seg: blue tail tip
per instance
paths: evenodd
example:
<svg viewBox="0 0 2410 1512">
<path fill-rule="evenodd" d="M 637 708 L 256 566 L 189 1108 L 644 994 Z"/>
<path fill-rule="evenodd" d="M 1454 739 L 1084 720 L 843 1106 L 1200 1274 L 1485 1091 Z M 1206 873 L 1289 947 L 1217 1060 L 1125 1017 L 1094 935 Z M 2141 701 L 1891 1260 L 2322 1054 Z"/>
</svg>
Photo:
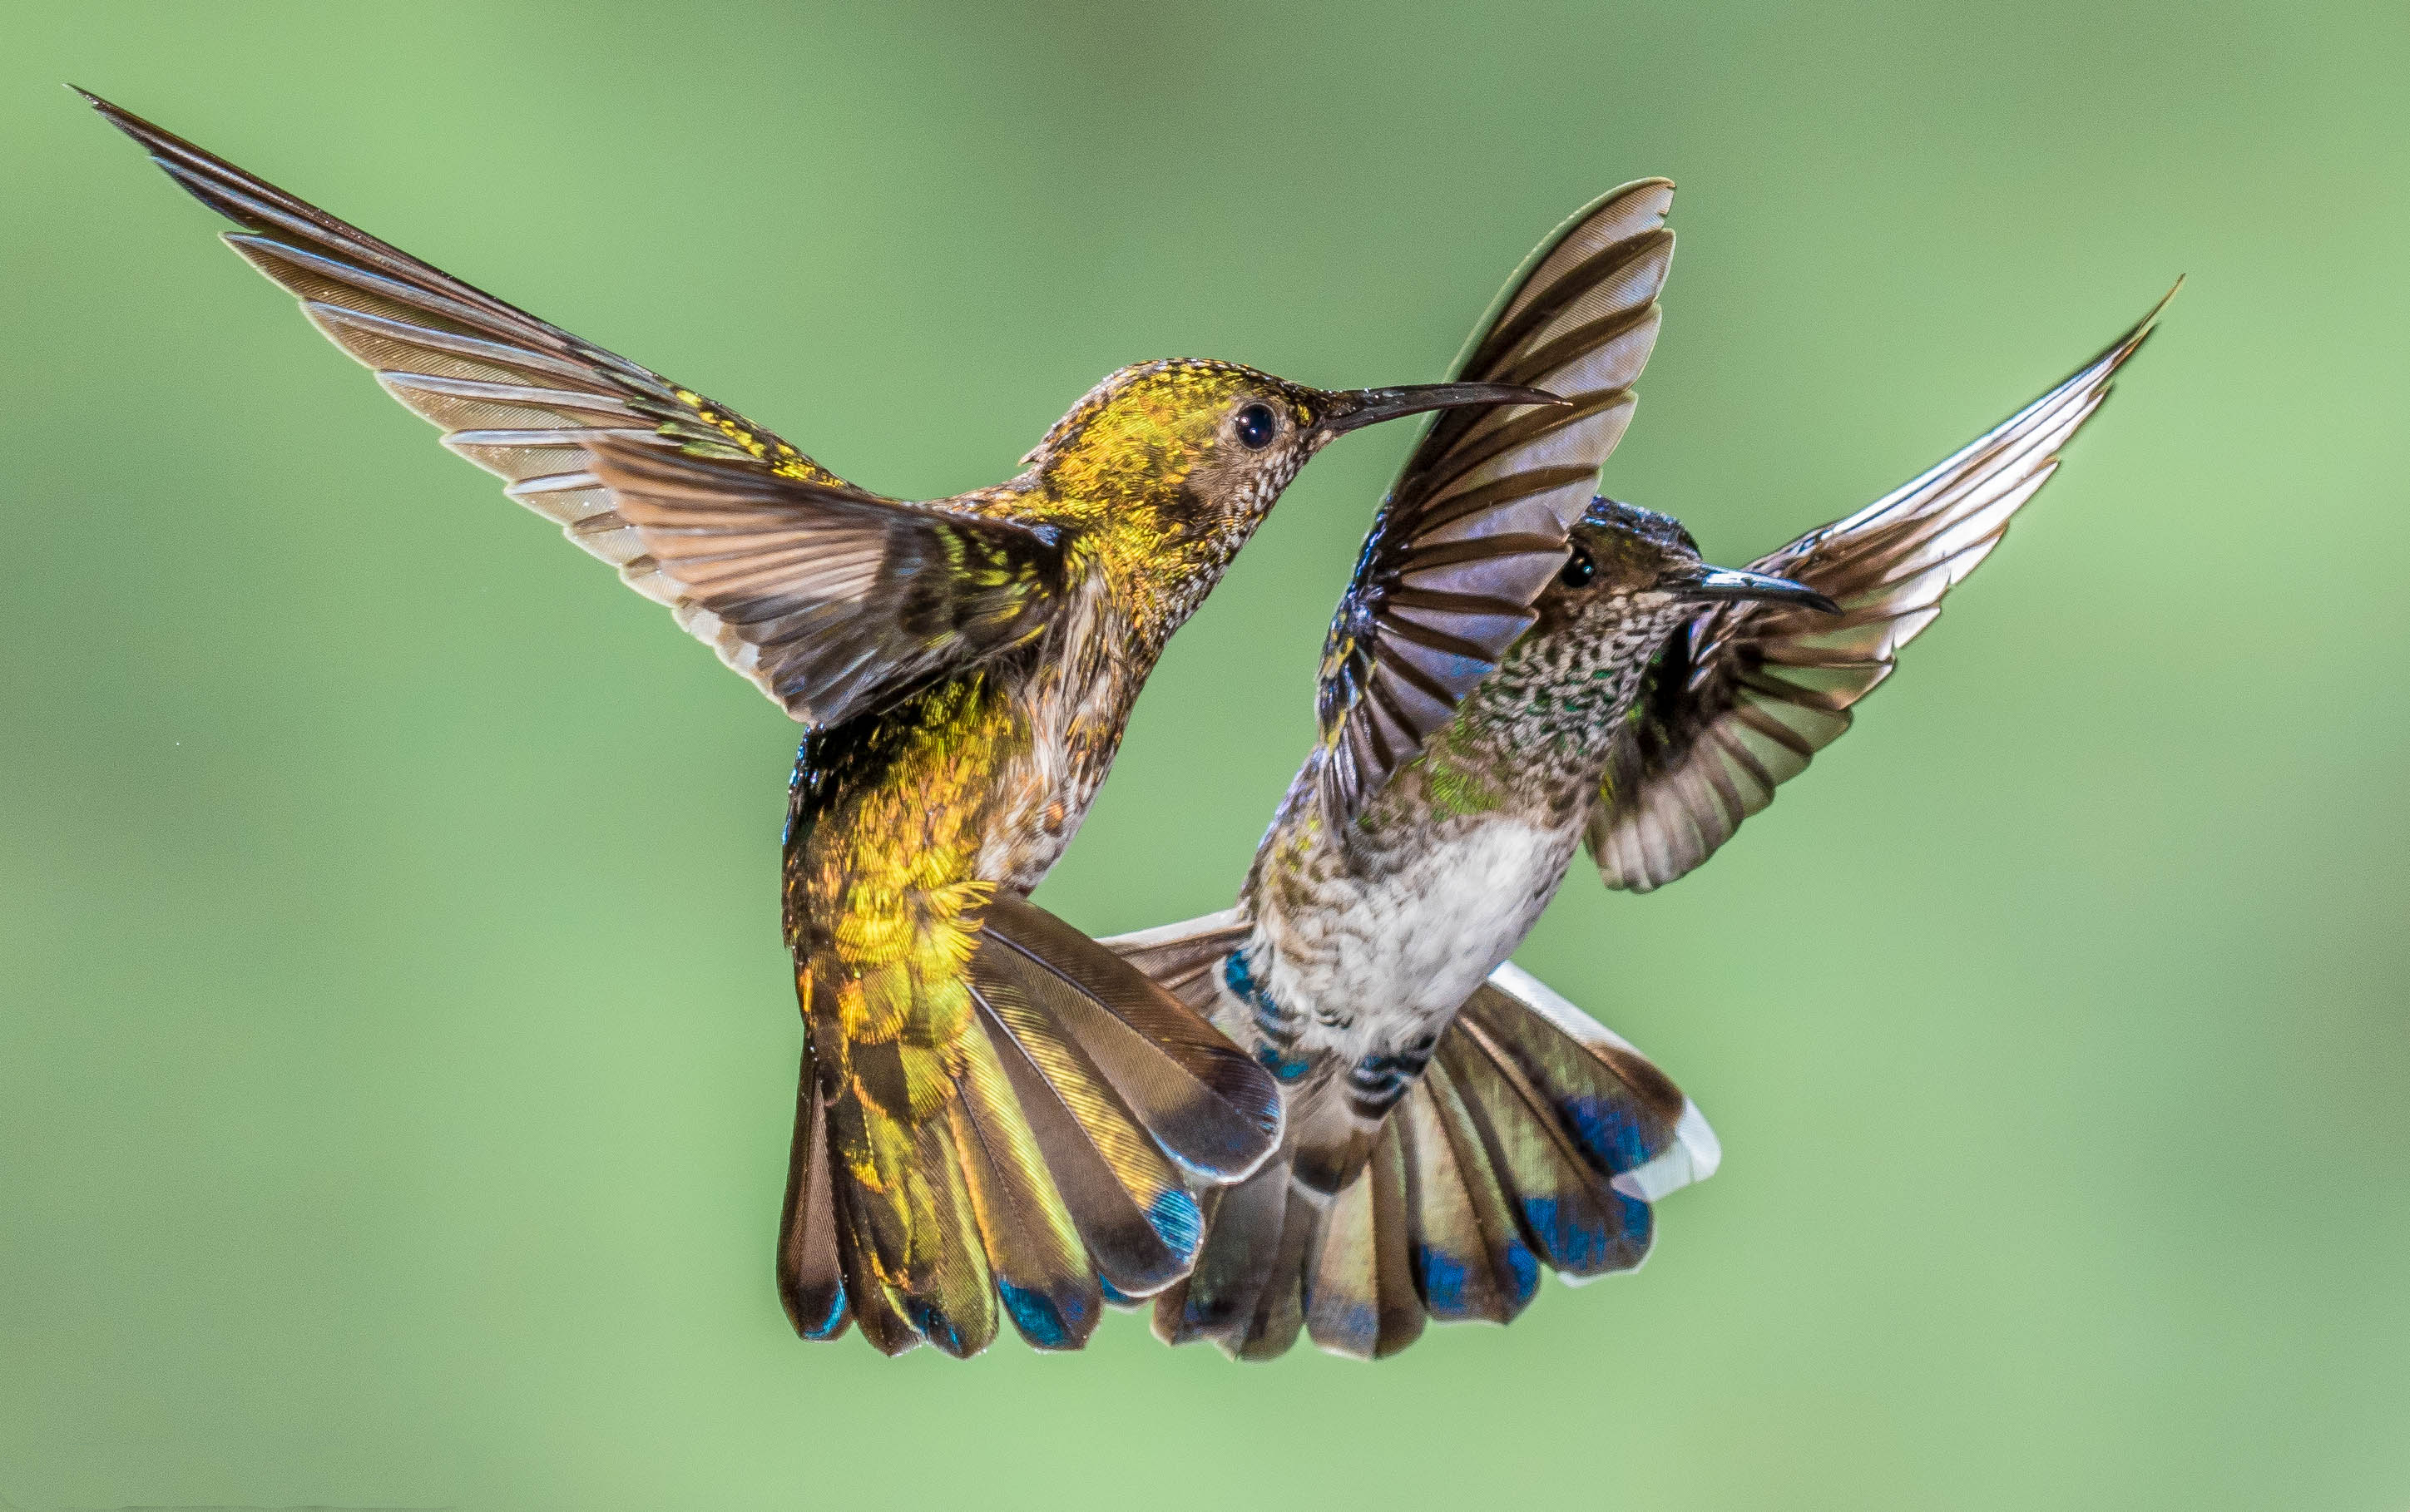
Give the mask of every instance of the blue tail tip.
<svg viewBox="0 0 2410 1512">
<path fill-rule="evenodd" d="M 1193 1195 L 1183 1188 L 1175 1187 L 1159 1194 L 1148 1206 L 1145 1218 L 1150 1227 L 1167 1246 L 1184 1259 L 1195 1257 L 1201 1244 L 1203 1227 L 1201 1212 Z"/>
<path fill-rule="evenodd" d="M 949 1317 L 924 1298 L 907 1298 L 904 1303 L 907 1320 L 918 1333 L 941 1351 L 957 1359 L 966 1358 L 970 1352 L 960 1331 Z"/>
<path fill-rule="evenodd" d="M 1081 1347 L 1094 1320 L 1077 1299 L 1064 1300 L 1001 1281 L 997 1283 L 998 1301 L 1028 1346 L 1040 1350 L 1067 1350 Z"/>
</svg>

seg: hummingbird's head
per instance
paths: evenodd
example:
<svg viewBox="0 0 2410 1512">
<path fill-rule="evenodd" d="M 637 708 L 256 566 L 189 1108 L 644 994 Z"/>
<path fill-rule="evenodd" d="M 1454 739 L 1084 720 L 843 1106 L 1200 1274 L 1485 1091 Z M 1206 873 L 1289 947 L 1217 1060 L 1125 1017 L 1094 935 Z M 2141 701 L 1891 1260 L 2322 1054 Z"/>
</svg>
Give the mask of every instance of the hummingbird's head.
<svg viewBox="0 0 2410 1512">
<path fill-rule="evenodd" d="M 1024 460 L 1048 509 L 1092 539 L 1108 570 L 1125 573 L 1134 596 L 1156 601 L 1174 625 L 1195 607 L 1308 459 L 1341 434 L 1382 421 L 1462 405 L 1564 403 L 1542 391 L 1489 384 L 1452 383 L 1329 392 L 1298 384 L 1243 366 L 1210 360 L 1172 359 L 1130 366 L 1107 377 L 1050 430 Z"/>
<path fill-rule="evenodd" d="M 1600 743 L 1628 711 L 1648 669 L 1672 635 L 1711 603 L 1746 599 L 1794 604 L 1837 613 L 1830 598 L 1799 583 L 1762 573 L 1717 568 L 1706 563 L 1689 531 L 1671 517 L 1603 497 L 1595 498 L 1570 533 L 1570 553 L 1559 574 L 1535 602 L 1536 622 L 1517 643 L 1498 675 L 1509 687 L 1512 705 L 1548 727 L 1525 730 L 1526 737 L 1571 736 Z"/>
</svg>

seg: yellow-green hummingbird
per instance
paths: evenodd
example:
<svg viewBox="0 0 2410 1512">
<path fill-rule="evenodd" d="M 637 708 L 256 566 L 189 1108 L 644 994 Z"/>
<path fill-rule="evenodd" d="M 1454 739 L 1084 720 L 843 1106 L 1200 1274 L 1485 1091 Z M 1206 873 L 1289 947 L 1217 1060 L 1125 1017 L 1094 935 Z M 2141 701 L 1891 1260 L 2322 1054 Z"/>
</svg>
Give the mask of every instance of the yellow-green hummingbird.
<svg viewBox="0 0 2410 1512">
<path fill-rule="evenodd" d="M 1193 1273 L 1155 1297 L 1154 1329 L 1168 1343 L 1210 1339 L 1239 1359 L 1278 1356 L 1303 1332 L 1332 1353 L 1377 1359 L 1411 1345 L 1429 1318 L 1509 1321 L 1530 1302 L 1544 1267 L 1578 1279 L 1636 1266 L 1649 1249 L 1654 1200 L 1715 1170 L 1720 1150 L 1704 1116 L 1644 1055 L 1509 961 L 1586 842 L 1610 887 L 1646 892 L 1691 871 L 1851 724 L 1852 706 L 1892 672 L 1897 651 L 1938 615 L 1942 596 L 1987 555 L 2151 329 L 2158 312 L 1997 428 L 1883 498 L 1738 570 L 1711 568 L 1676 520 L 1602 497 L 1588 510 L 1512 649 L 1441 722 L 1411 721 L 1420 643 L 1398 645 L 1401 586 L 1420 520 L 1451 496 L 1445 441 L 1495 423 L 1443 419 L 1400 479 L 1332 625 L 1319 690 L 1324 736 L 1295 776 L 1231 910 L 1108 942 L 1246 1046 L 1280 1081 L 1287 1111 L 1281 1151 L 1251 1175 L 1209 1196 L 1207 1242 Z M 1518 325 L 1514 313 L 1557 266 L 1546 245 L 1535 268 L 1474 345 L 1463 377 L 1528 372 L 1516 343 L 1550 338 Z"/>
<path fill-rule="evenodd" d="M 1326 392 L 1223 361 L 1159 360 L 1113 372 L 1047 432 L 1010 481 L 949 499 L 901 502 L 849 484 L 740 414 L 483 293 L 107 102 L 84 96 L 183 187 L 240 227 L 225 238 L 402 403 L 443 428 L 446 446 L 508 481 L 507 495 L 560 526 L 807 727 L 788 806 L 783 916 L 806 1035 L 777 1275 L 792 1323 L 807 1338 L 834 1338 L 851 1321 L 890 1354 L 926 1341 L 957 1357 L 983 1349 L 1006 1317 L 1037 1347 L 1077 1348 L 1096 1326 L 1103 1287 L 1131 1297 L 1159 1291 L 1192 1264 L 1201 1229 L 1191 1189 L 1243 1176 L 1274 1148 L 1281 1107 L 1270 1075 L 1141 974 L 1025 900 L 1076 831 L 1119 743 L 1133 699 L 1159 654 L 1307 459 L 1341 433 L 1430 410 L 1561 408 L 1552 394 L 1496 382 Z M 1547 520 L 1539 548 L 1561 555 L 1571 510 Z M 1532 553 L 1520 536 L 1473 554 Z"/>
</svg>

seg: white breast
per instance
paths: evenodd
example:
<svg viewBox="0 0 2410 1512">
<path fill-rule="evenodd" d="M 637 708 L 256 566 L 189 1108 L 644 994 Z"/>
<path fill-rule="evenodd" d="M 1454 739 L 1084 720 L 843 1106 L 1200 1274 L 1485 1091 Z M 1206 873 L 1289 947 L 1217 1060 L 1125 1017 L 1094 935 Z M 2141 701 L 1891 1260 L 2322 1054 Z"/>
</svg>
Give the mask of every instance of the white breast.
<svg viewBox="0 0 2410 1512">
<path fill-rule="evenodd" d="M 1419 848 L 1398 868 L 1374 878 L 1343 872 L 1302 881 L 1258 900 L 1258 926 L 1274 959 L 1266 986 L 1274 1001 L 1307 1021 L 1299 1049 L 1341 1051 L 1352 1057 L 1390 1052 L 1437 1030 L 1523 938 L 1560 886 L 1578 841 L 1578 829 L 1492 814 Z"/>
</svg>

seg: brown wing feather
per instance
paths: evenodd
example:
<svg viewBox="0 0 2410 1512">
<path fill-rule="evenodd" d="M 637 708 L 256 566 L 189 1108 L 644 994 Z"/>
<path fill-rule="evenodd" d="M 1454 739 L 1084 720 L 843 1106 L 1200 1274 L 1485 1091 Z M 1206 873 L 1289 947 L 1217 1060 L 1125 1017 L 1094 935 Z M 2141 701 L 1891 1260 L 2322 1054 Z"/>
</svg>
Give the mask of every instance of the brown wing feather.
<svg viewBox="0 0 2410 1512">
<path fill-rule="evenodd" d="M 588 467 L 613 497 L 617 515 L 638 533 L 660 577 L 676 586 L 686 613 L 710 615 L 722 658 L 803 723 L 831 727 L 875 710 L 933 679 L 1038 634 L 1062 600 L 1064 555 L 1051 536 L 1011 522 L 871 497 L 846 489 L 779 476 L 744 461 L 664 450 L 641 440 L 608 435 L 588 443 Z"/>
<path fill-rule="evenodd" d="M 678 451 L 867 505 L 885 501 L 839 479 L 782 439 L 727 408 L 477 289 L 107 101 L 84 95 L 193 196 L 241 227 L 224 238 L 254 267 L 298 297 L 306 316 L 339 347 L 373 370 L 387 393 L 444 430 L 443 445 L 505 480 L 508 497 L 559 525 L 573 544 L 616 566 L 631 587 L 673 609 L 678 623 L 803 719 L 821 718 L 859 698 L 799 699 L 753 670 L 760 643 L 716 612 L 714 590 L 727 585 L 670 568 L 600 473 L 603 445 Z M 780 557 L 757 554 L 743 564 L 763 573 Z"/>
<path fill-rule="evenodd" d="M 1938 616 L 1942 597 L 1990 553 L 2017 511 L 2056 470 L 2060 451 L 2104 400 L 2116 372 L 2143 343 L 2167 301 L 2061 384 L 1950 458 L 1858 513 L 1812 532 L 1750 566 L 1820 589 L 1843 608 L 1838 618 L 1773 602 L 1738 602 L 1706 609 L 1674 637 L 1643 688 L 1633 720 L 1618 735 L 1587 842 L 1609 886 L 1644 892 L 1675 880 L 1698 866 L 1852 722 L 1851 707 L 1891 674 L 1897 651 Z"/>
<path fill-rule="evenodd" d="M 1571 401 L 1566 408 L 1444 411 L 1410 457 L 1377 519 L 1328 633 L 1317 697 L 1323 750 L 1317 784 L 1328 818 L 1343 824 L 1442 726 L 1532 620 L 1532 602 L 1564 562 L 1566 532 L 1593 497 L 1599 471 L 1628 424 L 1634 402 L 1632 388 L 1653 348 L 1674 235 L 1662 225 L 1673 184 L 1649 179 L 1615 190 L 1560 227 L 1513 277 L 1457 363 L 1458 380 L 1541 385 Z"/>
</svg>

